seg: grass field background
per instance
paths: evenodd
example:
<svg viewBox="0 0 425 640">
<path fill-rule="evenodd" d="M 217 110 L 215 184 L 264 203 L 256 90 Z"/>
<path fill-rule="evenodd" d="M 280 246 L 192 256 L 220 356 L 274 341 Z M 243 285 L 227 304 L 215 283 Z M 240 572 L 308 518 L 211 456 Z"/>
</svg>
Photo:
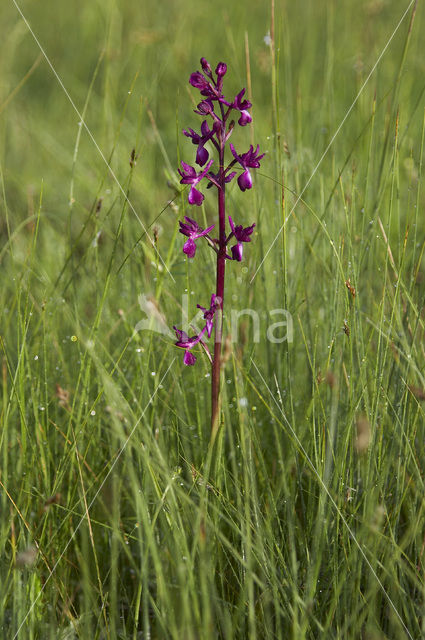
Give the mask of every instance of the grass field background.
<svg viewBox="0 0 425 640">
<path fill-rule="evenodd" d="M 0 399 L 0 637 L 10 639 L 142 639 L 417 640 L 425 635 L 424 370 L 425 235 L 423 169 L 425 71 L 423 3 L 371 0 L 356 2 L 244 2 L 88 0 L 31 2 L 2 0 L 0 96 Z M 207 306 L 215 281 L 215 260 L 207 246 L 199 244 L 196 261 L 186 261 L 177 221 L 192 213 L 176 172 L 181 159 L 193 165 L 194 148 L 180 130 L 201 124 L 193 110 L 199 95 L 187 82 L 202 57 L 227 63 L 226 93 L 232 96 L 245 86 L 253 103 L 253 123 L 233 136 L 242 152 L 254 141 L 266 154 L 251 192 L 228 188 L 228 212 L 243 225 L 258 224 L 241 264 L 228 263 L 226 283 L 227 333 L 231 310 L 253 309 L 260 320 L 260 341 L 247 314 L 225 348 L 222 425 L 213 446 L 210 442 L 210 366 L 200 350 L 196 367 L 184 367 L 173 337 L 136 327 L 146 316 L 138 301 L 141 294 L 163 326 L 180 325 L 185 293 L 191 314 L 197 303 Z M 276 344 L 266 338 L 276 308 L 290 312 L 294 339 Z M 196 218 L 213 225 L 216 201 L 210 192 Z"/>
</svg>

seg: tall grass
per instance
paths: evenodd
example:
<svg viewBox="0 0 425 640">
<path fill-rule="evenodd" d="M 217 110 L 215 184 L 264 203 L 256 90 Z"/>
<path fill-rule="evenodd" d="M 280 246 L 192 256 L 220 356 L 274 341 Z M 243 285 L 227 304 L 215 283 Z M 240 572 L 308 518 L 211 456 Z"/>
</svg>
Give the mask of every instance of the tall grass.
<svg viewBox="0 0 425 640">
<path fill-rule="evenodd" d="M 7 1 L 2 19 L 2 81 L 0 90 L 1 268 L 0 309 L 1 384 L 0 481 L 0 636 L 5 638 L 216 639 L 420 639 L 425 632 L 424 425 L 424 198 L 423 191 L 424 97 L 422 39 L 425 17 L 422 3 L 412 5 L 366 85 L 362 87 L 408 5 L 389 1 L 249 4 L 174 2 L 136 4 L 127 2 L 19 5 L 106 159 L 106 165 L 12 2 Z M 182 126 L 196 126 L 187 79 L 201 56 L 229 64 L 229 81 L 252 90 L 255 137 L 267 153 L 249 203 L 236 188 L 228 193 L 229 207 L 247 224 L 257 220 L 256 234 L 237 273 L 229 267 L 226 296 L 228 332 L 231 310 L 254 309 L 260 316 L 260 342 L 248 315 L 241 317 L 238 333 L 227 345 L 223 384 L 223 422 L 215 442 L 210 444 L 210 366 L 200 352 L 196 367 L 185 368 L 172 340 L 154 331 L 134 331 L 143 316 L 137 297 L 143 293 L 168 327 L 180 322 L 183 292 L 191 307 L 208 303 L 214 280 L 213 253 L 200 246 L 201 259 L 189 264 L 182 255 L 177 220 L 189 212 L 175 172 L 180 159 L 189 159 Z M 279 320 L 270 311 L 285 308 L 293 318 L 293 340 L 275 344 L 267 339 L 267 327 Z M 336 137 L 332 140 L 361 88 L 361 93 Z M 201 216 L 210 219 L 208 195 Z"/>
</svg>

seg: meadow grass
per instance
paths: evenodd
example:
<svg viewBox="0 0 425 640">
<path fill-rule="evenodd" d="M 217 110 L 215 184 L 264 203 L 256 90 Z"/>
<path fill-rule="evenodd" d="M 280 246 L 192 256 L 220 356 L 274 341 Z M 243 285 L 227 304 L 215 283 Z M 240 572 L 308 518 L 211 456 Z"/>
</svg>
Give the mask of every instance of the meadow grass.
<svg viewBox="0 0 425 640">
<path fill-rule="evenodd" d="M 0 92 L 0 268 L 1 429 L 0 436 L 0 637 L 7 639 L 160 639 L 399 640 L 425 637 L 424 424 L 424 258 L 425 238 L 423 176 L 424 116 L 423 3 L 408 4 L 393 1 L 236 3 L 184 0 L 136 3 L 125 0 L 18 3 L 80 114 L 76 113 L 12 0 L 4 0 L 2 16 L 2 68 Z M 267 154 L 250 193 L 228 189 L 229 212 L 245 224 L 258 223 L 241 265 L 228 265 L 226 290 L 227 328 L 230 332 L 230 310 L 253 309 L 260 317 L 260 340 L 248 315 L 241 317 L 237 334 L 225 346 L 222 424 L 214 444 L 210 442 L 210 366 L 200 351 L 196 367 L 183 367 L 182 353 L 165 334 L 135 328 L 145 316 L 137 299 L 144 294 L 159 321 L 170 327 L 181 322 L 182 294 L 187 294 L 190 312 L 198 302 L 208 306 L 215 279 L 213 253 L 199 244 L 197 262 L 185 260 L 177 220 L 192 213 L 175 171 L 181 158 L 190 163 L 194 150 L 180 129 L 200 125 L 192 111 L 197 96 L 186 81 L 201 57 L 227 61 L 229 94 L 246 85 L 253 100 L 253 127 L 237 133 L 240 148 L 255 140 Z M 276 308 L 291 312 L 293 337 L 276 345 L 266 337 Z M 211 222 L 216 205 L 208 193 L 200 217 Z"/>
</svg>

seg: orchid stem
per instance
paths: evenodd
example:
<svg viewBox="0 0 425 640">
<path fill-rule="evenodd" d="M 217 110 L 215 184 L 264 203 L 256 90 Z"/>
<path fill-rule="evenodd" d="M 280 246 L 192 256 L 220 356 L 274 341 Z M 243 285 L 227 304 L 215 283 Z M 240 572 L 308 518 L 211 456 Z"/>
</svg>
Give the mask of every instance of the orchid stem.
<svg viewBox="0 0 425 640">
<path fill-rule="evenodd" d="M 212 435 L 218 430 L 220 411 L 220 384 L 222 352 L 223 318 L 224 292 L 226 253 L 226 246 L 227 242 L 225 226 L 225 186 L 224 163 L 224 145 L 222 142 L 220 150 L 220 164 L 218 198 L 219 234 L 219 249 L 217 254 L 216 301 L 218 305 L 217 318 L 215 325 L 215 332 L 214 355 L 212 365 L 212 392 L 211 423 Z"/>
</svg>

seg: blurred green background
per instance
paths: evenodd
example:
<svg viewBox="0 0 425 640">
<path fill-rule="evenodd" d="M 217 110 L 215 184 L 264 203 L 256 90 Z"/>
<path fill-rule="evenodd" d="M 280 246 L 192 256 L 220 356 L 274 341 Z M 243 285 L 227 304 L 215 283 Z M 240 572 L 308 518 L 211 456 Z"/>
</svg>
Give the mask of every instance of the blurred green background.
<svg viewBox="0 0 425 640">
<path fill-rule="evenodd" d="M 13 0 L 2 0 L 0 31 L 0 338 L 2 374 L 0 456 L 0 630 L 5 637 L 34 638 L 247 638 L 377 640 L 424 636 L 424 354 L 425 242 L 423 171 L 425 63 L 423 52 L 425 5 L 391 0 L 272 2 L 81 0 L 18 1 L 32 36 Z M 253 102 L 253 126 L 235 131 L 232 140 L 243 153 L 252 141 L 266 153 L 252 191 L 241 194 L 234 183 L 226 192 L 228 212 L 243 226 L 257 222 L 253 241 L 244 248 L 244 263 L 227 267 L 226 309 L 254 309 L 262 320 L 259 344 L 246 317 L 235 342 L 226 346 L 223 392 L 223 425 L 213 451 L 209 448 L 209 362 L 200 354 L 195 368 L 183 367 L 182 354 L 167 337 L 154 332 L 133 332 L 143 315 L 137 296 L 144 293 L 168 327 L 181 324 L 182 293 L 189 295 L 189 315 L 199 303 L 207 307 L 215 280 L 214 260 L 207 246 L 199 245 L 195 262 L 185 260 L 177 220 L 194 214 L 178 181 L 179 160 L 194 163 L 194 148 L 181 129 L 200 126 L 194 111 L 199 95 L 187 82 L 202 57 L 229 65 L 224 92 L 232 98 L 244 86 Z M 274 308 L 288 309 L 294 321 L 294 342 L 272 345 L 265 335 Z M 213 224 L 216 199 L 206 192 L 205 206 L 195 212 L 202 222 Z M 46 62 L 41 47 L 69 95 Z M 162 263 L 145 232 L 155 241 Z"/>
</svg>

